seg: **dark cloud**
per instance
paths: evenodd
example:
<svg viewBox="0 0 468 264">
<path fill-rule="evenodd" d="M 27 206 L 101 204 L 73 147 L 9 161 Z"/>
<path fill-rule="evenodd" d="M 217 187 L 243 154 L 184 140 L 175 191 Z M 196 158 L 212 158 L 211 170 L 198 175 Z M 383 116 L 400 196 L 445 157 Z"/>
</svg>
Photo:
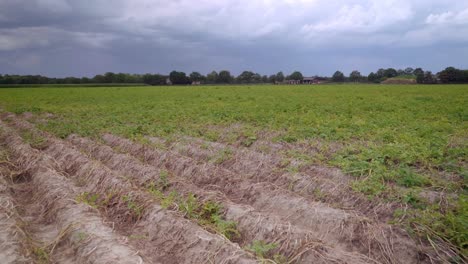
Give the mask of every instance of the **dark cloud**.
<svg viewBox="0 0 468 264">
<path fill-rule="evenodd" d="M 422 1 L 384 0 L 380 1 L 362 0 L 345 1 L 303 0 L 267 1 L 228 0 L 224 1 L 114 0 L 2 0 L 0 4 L 0 73 L 41 74 L 52 76 L 84 75 L 89 76 L 108 71 L 137 73 L 150 72 L 166 73 L 174 69 L 190 72 L 196 70 L 206 73 L 212 70 L 228 69 L 237 74 L 244 70 L 251 70 L 266 74 L 284 71 L 302 70 L 306 75 L 320 74 L 329 75 L 338 69 L 348 72 L 359 68 L 364 74 L 381 67 L 394 67 L 419 66 L 435 71 L 450 65 L 467 69 L 468 49 L 468 4 L 461 1 Z"/>
</svg>

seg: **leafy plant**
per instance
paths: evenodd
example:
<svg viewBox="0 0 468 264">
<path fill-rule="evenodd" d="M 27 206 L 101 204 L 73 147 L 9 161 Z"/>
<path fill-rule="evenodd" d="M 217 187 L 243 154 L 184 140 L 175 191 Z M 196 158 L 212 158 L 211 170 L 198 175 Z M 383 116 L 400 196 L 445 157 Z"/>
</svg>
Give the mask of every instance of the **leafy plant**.
<svg viewBox="0 0 468 264">
<path fill-rule="evenodd" d="M 251 244 L 246 246 L 245 249 L 252 252 L 259 258 L 263 259 L 267 257 L 270 251 L 271 251 L 277 248 L 279 246 L 275 243 L 266 243 L 265 241 L 257 240 L 256 240 L 251 243 Z"/>
<path fill-rule="evenodd" d="M 143 210 L 143 206 L 139 205 L 130 195 L 126 195 L 122 196 L 122 201 L 126 202 L 128 209 L 134 213 L 137 218 L 141 217 Z"/>
<path fill-rule="evenodd" d="M 78 203 L 79 202 L 85 203 L 94 208 L 97 208 L 98 206 L 97 202 L 99 198 L 99 195 L 96 193 L 82 192 L 84 193 L 79 194 L 76 199 Z"/>
<path fill-rule="evenodd" d="M 193 194 L 189 194 L 188 196 L 179 203 L 179 207 L 180 211 L 184 213 L 188 218 L 198 218 L 199 203 L 197 199 Z"/>
</svg>

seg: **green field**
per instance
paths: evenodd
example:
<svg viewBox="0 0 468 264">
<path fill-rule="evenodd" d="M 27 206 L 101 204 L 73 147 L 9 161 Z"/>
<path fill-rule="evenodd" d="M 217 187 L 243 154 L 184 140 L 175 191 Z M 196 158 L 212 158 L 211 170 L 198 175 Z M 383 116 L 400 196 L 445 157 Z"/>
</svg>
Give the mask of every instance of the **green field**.
<svg viewBox="0 0 468 264">
<path fill-rule="evenodd" d="M 406 204 L 410 207 L 405 213 L 404 224 L 423 236 L 427 234 L 445 239 L 465 251 L 468 246 L 467 156 L 468 144 L 468 85 L 357 85 L 280 86 L 264 85 L 252 86 L 145 87 L 68 88 L 22 88 L 0 89 L 0 105 L 4 110 L 18 114 L 30 112 L 37 116 L 36 122 L 39 127 L 63 138 L 72 133 L 95 138 L 99 135 L 107 132 L 143 141 L 144 136 L 156 136 L 170 139 L 184 135 L 231 143 L 239 142 L 247 147 L 258 139 L 295 144 L 309 144 L 319 148 L 318 154 L 312 157 L 297 153 L 290 153 L 313 164 L 337 167 L 355 178 L 353 189 L 374 198 Z M 421 190 L 448 193 L 447 201 L 443 203 L 431 203 L 420 195 Z M 394 218 L 400 218 L 403 212 L 396 210 Z M 39 121 L 48 115 L 45 123 Z"/>
</svg>

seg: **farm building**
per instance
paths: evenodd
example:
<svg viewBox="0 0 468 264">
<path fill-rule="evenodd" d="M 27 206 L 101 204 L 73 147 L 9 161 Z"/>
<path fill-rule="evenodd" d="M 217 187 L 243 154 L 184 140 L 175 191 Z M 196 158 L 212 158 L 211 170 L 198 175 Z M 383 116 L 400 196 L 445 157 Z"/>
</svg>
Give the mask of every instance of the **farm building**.
<svg viewBox="0 0 468 264">
<path fill-rule="evenodd" d="M 322 82 L 322 78 L 316 77 L 304 77 L 303 80 L 285 80 L 285 84 L 297 85 L 300 84 L 318 84 Z"/>
</svg>

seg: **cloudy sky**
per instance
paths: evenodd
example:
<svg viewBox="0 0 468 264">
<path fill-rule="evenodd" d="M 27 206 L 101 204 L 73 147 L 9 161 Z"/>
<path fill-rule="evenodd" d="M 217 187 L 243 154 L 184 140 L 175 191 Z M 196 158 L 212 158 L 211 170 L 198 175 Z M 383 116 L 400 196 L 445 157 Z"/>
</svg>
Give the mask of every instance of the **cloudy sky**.
<svg viewBox="0 0 468 264">
<path fill-rule="evenodd" d="M 226 69 L 237 75 L 243 70 L 250 70 L 264 74 L 300 70 L 306 75 L 331 75 L 336 70 L 342 70 L 347 74 L 356 68 L 365 74 L 382 67 L 404 68 L 408 66 L 438 71 L 448 66 L 468 68 L 468 0 L 0 0 L 0 74 L 39 74 L 58 77 L 67 76 L 91 76 L 109 71 L 118 72 L 141 73 L 152 72 L 167 73 L 173 70 L 207 72 Z"/>
</svg>

